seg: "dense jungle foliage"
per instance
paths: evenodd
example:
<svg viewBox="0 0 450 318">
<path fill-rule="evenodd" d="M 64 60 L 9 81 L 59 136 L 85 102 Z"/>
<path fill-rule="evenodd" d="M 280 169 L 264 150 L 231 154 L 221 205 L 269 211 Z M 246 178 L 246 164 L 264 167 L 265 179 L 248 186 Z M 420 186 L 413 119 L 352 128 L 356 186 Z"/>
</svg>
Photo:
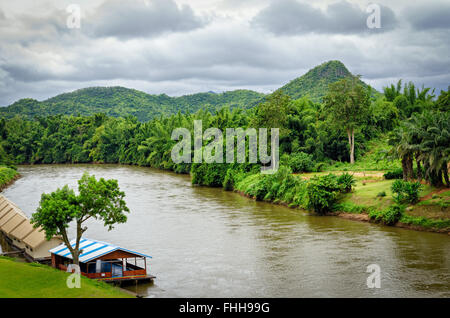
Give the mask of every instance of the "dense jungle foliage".
<svg viewBox="0 0 450 318">
<path fill-rule="evenodd" d="M 176 97 L 170 97 L 165 94 L 155 95 L 145 93 L 137 90 L 120 87 L 90 87 L 63 94 L 41 101 L 28 98 L 19 100 L 7 107 L 0 107 L 0 115 L 6 118 L 11 118 L 18 114 L 31 119 L 36 116 L 63 115 L 81 115 L 88 116 L 103 113 L 112 117 L 125 117 L 129 115 L 135 116 L 139 121 L 144 122 L 157 117 L 175 114 L 179 111 L 183 114 L 195 112 L 203 108 L 214 111 L 226 106 L 231 109 L 238 108 L 250 108 L 265 100 L 267 95 L 249 90 L 238 90 L 221 93 L 208 92 Z M 293 99 L 308 96 L 313 102 L 321 102 L 328 90 L 328 85 L 351 75 L 345 66 L 340 61 L 329 61 L 312 69 L 304 75 L 290 82 L 281 88 L 284 93 Z M 373 89 L 372 94 L 377 97 L 380 94 Z M 368 88 L 364 82 L 358 81 L 363 87 Z"/>
<path fill-rule="evenodd" d="M 392 178 L 402 178 L 406 181 L 423 180 L 434 186 L 449 186 L 448 167 L 450 156 L 450 108 L 448 92 L 442 90 L 438 97 L 428 88 L 417 89 L 411 82 L 403 86 L 401 82 L 384 88 L 384 95 L 374 96 L 370 88 L 360 84 L 358 77 L 346 77 L 330 85 L 323 103 L 316 102 L 306 96 L 294 100 L 281 89 L 267 96 L 256 106 L 224 107 L 212 110 L 208 107 L 192 112 L 187 111 L 159 117 L 143 122 L 131 115 L 116 117 L 101 113 L 88 116 L 78 115 L 66 115 L 36 116 L 32 119 L 18 115 L 0 119 L 0 163 L 6 165 L 48 163 L 109 163 L 132 164 L 170 170 L 179 173 L 191 173 L 193 184 L 223 187 L 227 190 L 239 190 L 260 200 L 282 201 L 289 204 L 311 208 L 321 213 L 329 209 L 335 202 L 336 194 L 349 192 L 354 182 L 351 178 L 320 177 L 306 182 L 295 177 L 291 173 L 320 171 L 350 160 L 352 153 L 357 163 L 368 150 L 368 145 L 375 141 L 386 146 L 369 156 L 382 160 L 400 161 L 402 168 L 400 172 L 392 171 L 385 174 Z M 187 128 L 194 140 L 194 120 L 201 120 L 203 132 L 210 127 L 220 128 L 224 133 L 223 146 L 227 145 L 226 128 L 251 128 L 280 127 L 280 151 L 281 167 L 275 175 L 260 175 L 260 163 L 174 163 L 171 158 L 172 147 L 178 142 L 172 139 L 173 130 L 180 127 Z M 324 197 L 314 197 L 313 193 L 324 193 Z M 362 102 L 364 106 L 354 104 L 355 99 Z M 209 140 L 203 140 L 203 147 L 208 146 Z"/>
</svg>

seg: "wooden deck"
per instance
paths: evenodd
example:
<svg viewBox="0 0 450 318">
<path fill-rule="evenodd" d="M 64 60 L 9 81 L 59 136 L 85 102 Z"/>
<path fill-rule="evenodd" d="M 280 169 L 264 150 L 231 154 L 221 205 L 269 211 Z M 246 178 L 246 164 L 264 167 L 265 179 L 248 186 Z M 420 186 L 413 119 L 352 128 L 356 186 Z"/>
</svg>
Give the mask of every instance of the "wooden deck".
<svg viewBox="0 0 450 318">
<path fill-rule="evenodd" d="M 153 282 L 156 277 L 152 275 L 136 275 L 138 276 L 134 276 L 114 277 L 97 279 L 97 280 L 107 282 L 105 283 L 110 283 L 120 285 L 138 284 L 141 283 L 153 283 Z"/>
<path fill-rule="evenodd" d="M 113 277 L 111 272 L 99 273 L 87 273 L 81 272 L 81 276 L 82 275 L 91 279 L 94 279 L 108 283 L 120 284 L 120 285 L 124 284 L 137 283 L 152 283 L 156 276 L 144 274 L 136 275 L 132 275 Z M 58 267 L 60 270 L 64 271 L 68 270 L 66 266 L 60 264 Z M 137 271 L 126 271 L 123 273 L 133 273 L 133 272 L 137 273 L 141 272 L 145 273 L 145 270 L 139 270 Z"/>
</svg>

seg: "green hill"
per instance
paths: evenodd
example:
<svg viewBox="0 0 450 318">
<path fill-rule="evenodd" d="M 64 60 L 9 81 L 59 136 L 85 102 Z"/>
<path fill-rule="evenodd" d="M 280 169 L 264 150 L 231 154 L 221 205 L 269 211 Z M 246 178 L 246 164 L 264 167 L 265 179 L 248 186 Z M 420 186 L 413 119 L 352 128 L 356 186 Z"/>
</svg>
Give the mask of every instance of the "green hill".
<svg viewBox="0 0 450 318">
<path fill-rule="evenodd" d="M 264 100 L 264 94 L 249 90 L 237 90 L 221 93 L 208 92 L 176 97 L 171 97 L 165 94 L 153 95 L 138 90 L 121 87 L 90 87 L 58 95 L 43 101 L 26 98 L 18 101 L 7 107 L 0 107 L 0 116 L 11 118 L 18 114 L 27 117 L 55 115 L 59 114 L 70 115 L 91 115 L 97 113 L 105 113 L 110 116 L 117 117 L 124 117 L 128 115 L 133 115 L 141 121 L 147 121 L 161 115 L 175 114 L 179 111 L 183 113 L 194 112 L 205 107 L 212 111 L 227 106 L 231 108 L 250 108 Z M 353 75 L 347 70 L 344 64 L 338 61 L 329 61 L 312 69 L 302 76 L 293 80 L 281 88 L 286 94 L 295 99 L 308 95 L 312 100 L 319 102 L 328 90 L 328 85 L 342 78 Z M 364 82 L 360 82 L 365 86 L 367 86 Z"/>
<path fill-rule="evenodd" d="M 335 61 L 329 61 L 317 66 L 310 70 L 304 75 L 291 81 L 287 84 L 280 88 L 282 91 L 293 99 L 297 99 L 307 95 L 315 102 L 320 102 L 326 94 L 328 90 L 328 85 L 337 81 L 343 78 L 353 76 L 342 62 L 334 60 Z M 361 81 L 359 82 L 365 87 L 369 86 L 365 83 Z M 373 93 L 378 94 L 374 89 Z"/>
<path fill-rule="evenodd" d="M 179 111 L 183 113 L 194 112 L 204 107 L 213 110 L 226 106 L 231 108 L 240 107 L 248 107 L 265 95 L 249 90 L 237 90 L 219 94 L 213 93 L 201 93 L 177 97 L 171 97 L 165 94 L 157 95 L 152 95 L 138 90 L 121 87 L 90 87 L 67 93 L 61 94 L 41 102 L 33 99 L 22 99 L 7 107 L 0 108 L 0 114 L 7 118 L 11 118 L 18 114 L 28 117 L 62 114 L 67 115 L 73 114 L 90 115 L 97 113 L 105 113 L 110 116 L 117 117 L 131 115 L 135 116 L 141 121 L 145 121 L 161 115 L 174 114 Z"/>
</svg>

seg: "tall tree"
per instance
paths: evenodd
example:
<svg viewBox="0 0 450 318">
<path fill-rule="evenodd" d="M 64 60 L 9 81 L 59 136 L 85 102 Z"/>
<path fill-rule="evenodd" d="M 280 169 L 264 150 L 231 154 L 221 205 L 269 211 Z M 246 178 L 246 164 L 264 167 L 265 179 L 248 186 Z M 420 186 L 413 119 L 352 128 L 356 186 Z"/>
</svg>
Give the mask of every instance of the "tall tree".
<svg viewBox="0 0 450 318">
<path fill-rule="evenodd" d="M 255 116 L 251 119 L 250 123 L 250 127 L 257 128 L 280 128 L 280 136 L 288 135 L 289 131 L 287 127 L 288 121 L 288 114 L 290 110 L 291 104 L 291 100 L 289 96 L 283 93 L 282 89 L 279 89 L 267 97 L 267 100 L 257 106 Z"/>
<path fill-rule="evenodd" d="M 97 219 L 103 221 L 104 225 L 110 230 L 118 223 L 125 223 L 127 218 L 124 212 L 129 212 L 124 199 L 125 193 L 120 191 L 117 180 L 106 180 L 102 178 L 96 180 L 95 176 L 91 176 L 86 172 L 78 182 L 78 188 L 79 194 L 77 195 L 67 185 L 49 194 L 42 194 L 41 200 L 38 209 L 32 216 L 31 220 L 35 228 L 40 226 L 44 229 L 47 239 L 51 239 L 54 235 L 61 236 L 65 244 L 71 253 L 74 264 L 79 265 L 79 257 L 82 252 L 79 247 L 83 233 L 88 229 L 85 225 L 83 228 L 83 223 L 91 218 Z M 76 232 L 75 245 L 70 244 L 68 232 L 69 225 L 74 220 L 76 224 Z"/>
<path fill-rule="evenodd" d="M 324 109 L 331 117 L 334 123 L 346 130 L 348 138 L 350 157 L 350 163 L 353 164 L 355 160 L 354 155 L 355 144 L 354 140 L 355 130 L 361 126 L 367 118 L 370 104 L 370 91 L 366 90 L 362 85 L 358 83 L 359 76 L 346 78 L 329 85 L 329 89 L 328 93 L 324 98 L 325 105 Z"/>
</svg>

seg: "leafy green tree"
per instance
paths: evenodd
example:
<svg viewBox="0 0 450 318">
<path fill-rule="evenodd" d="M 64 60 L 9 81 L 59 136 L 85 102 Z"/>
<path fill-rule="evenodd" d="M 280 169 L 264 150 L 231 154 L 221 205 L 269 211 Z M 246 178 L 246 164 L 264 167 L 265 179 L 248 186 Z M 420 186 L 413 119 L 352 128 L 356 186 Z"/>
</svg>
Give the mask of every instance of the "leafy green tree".
<svg viewBox="0 0 450 318">
<path fill-rule="evenodd" d="M 385 87 L 383 88 L 384 94 L 385 97 L 388 102 L 393 102 L 396 97 L 400 95 L 401 95 L 402 80 L 400 79 L 394 87 L 394 84 L 391 84 L 391 86 Z"/>
<path fill-rule="evenodd" d="M 268 96 L 265 102 L 258 105 L 256 111 L 255 116 L 251 119 L 250 126 L 254 128 L 280 128 L 280 138 L 286 135 L 290 132 L 287 128 L 289 110 L 291 101 L 290 97 L 284 94 L 282 90 L 278 90 Z"/>
<path fill-rule="evenodd" d="M 401 161 L 403 176 L 404 181 L 413 179 L 413 159 L 415 150 L 411 143 L 411 137 L 410 132 L 403 124 L 390 133 L 389 137 L 388 142 L 392 147 L 390 153 L 393 158 L 400 159 Z"/>
<path fill-rule="evenodd" d="M 82 225 L 86 221 L 91 218 L 103 221 L 104 225 L 110 230 L 117 224 L 126 222 L 127 218 L 124 212 L 130 212 L 124 200 L 125 193 L 120 191 L 117 180 L 106 180 L 102 178 L 98 180 L 86 172 L 78 182 L 78 195 L 72 190 L 67 185 L 49 194 L 43 193 L 41 199 L 38 209 L 32 216 L 31 220 L 35 228 L 40 226 L 45 230 L 46 238 L 49 239 L 56 235 L 61 236 L 65 244 L 71 253 L 74 264 L 79 264 L 79 257 L 82 252 L 79 247 L 82 236 L 88 227 Z M 75 229 L 76 233 L 75 245 L 71 246 L 68 234 L 69 225 L 73 220 L 76 225 Z"/>
<path fill-rule="evenodd" d="M 337 202 L 339 194 L 341 188 L 338 183 L 336 175 L 329 174 L 322 176 L 316 176 L 310 179 L 307 185 L 308 208 L 314 211 L 319 214 L 324 214 L 332 209 L 333 204 Z"/>
<path fill-rule="evenodd" d="M 403 180 L 410 180 L 414 178 L 413 171 L 413 158 L 416 158 L 417 167 L 419 178 L 421 178 L 421 163 L 423 164 L 425 172 L 425 179 L 435 186 L 442 186 L 444 180 L 448 187 L 450 185 L 447 166 L 450 159 L 450 114 L 436 111 L 426 111 L 420 114 L 414 114 L 410 119 L 406 121 L 392 133 L 389 142 L 393 146 L 390 152 L 402 160 Z"/>
<path fill-rule="evenodd" d="M 428 181 L 435 186 L 443 186 L 443 178 L 447 186 L 450 186 L 447 166 L 450 161 L 450 113 L 446 113 L 426 111 L 421 114 L 415 114 L 406 124 L 407 128 L 415 138 L 411 142 L 413 149 L 417 150 L 418 158 L 424 163 L 425 171 L 425 175 Z"/>
<path fill-rule="evenodd" d="M 325 107 L 325 111 L 327 111 L 333 120 L 335 124 L 345 129 L 347 133 L 350 152 L 350 163 L 353 164 L 355 160 L 354 158 L 355 148 L 355 130 L 362 125 L 367 118 L 370 104 L 370 93 L 363 86 L 358 83 L 359 77 L 353 77 L 351 78 L 345 78 L 335 83 L 330 84 L 328 94 L 324 97 Z"/>
<path fill-rule="evenodd" d="M 446 112 L 450 111 L 450 95 L 449 90 L 446 91 L 441 91 L 441 92 L 436 102 L 435 108 L 440 111 Z"/>
</svg>

